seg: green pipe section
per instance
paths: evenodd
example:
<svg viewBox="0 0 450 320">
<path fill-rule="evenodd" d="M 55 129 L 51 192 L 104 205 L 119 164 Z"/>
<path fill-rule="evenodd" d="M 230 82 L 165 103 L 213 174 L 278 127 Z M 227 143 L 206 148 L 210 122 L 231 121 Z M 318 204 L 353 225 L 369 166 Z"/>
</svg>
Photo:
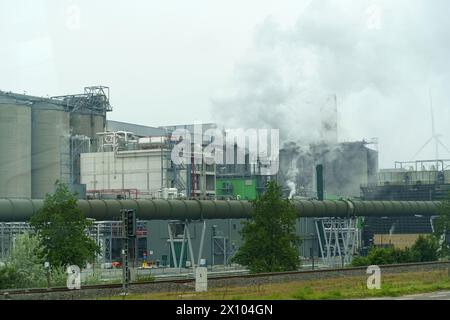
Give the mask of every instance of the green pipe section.
<svg viewBox="0 0 450 320">
<path fill-rule="evenodd" d="M 245 201 L 179 200 L 79 200 L 78 205 L 87 217 L 100 221 L 113 220 L 120 217 L 122 209 L 136 209 L 137 217 L 142 220 L 191 220 L 214 219 L 236 219 L 249 218 L 252 209 L 251 202 Z M 360 201 L 340 200 L 334 201 L 294 200 L 293 205 L 299 217 L 351 217 L 362 216 L 381 217 L 404 216 L 433 216 L 438 215 L 437 208 L 440 202 L 398 201 Z M 43 206 L 43 200 L 17 199 L 0 199 L 0 222 L 25 222 Z"/>
</svg>

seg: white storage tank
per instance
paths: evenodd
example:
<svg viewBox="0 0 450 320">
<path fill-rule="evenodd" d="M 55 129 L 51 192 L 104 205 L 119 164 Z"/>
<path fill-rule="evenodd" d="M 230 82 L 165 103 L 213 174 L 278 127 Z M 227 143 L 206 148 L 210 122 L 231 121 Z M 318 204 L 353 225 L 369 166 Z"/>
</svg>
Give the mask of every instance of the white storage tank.
<svg viewBox="0 0 450 320">
<path fill-rule="evenodd" d="M 13 98 L 5 94 L 0 93 L 0 198 L 31 198 L 31 107 L 24 102 L 18 102 Z"/>
</svg>

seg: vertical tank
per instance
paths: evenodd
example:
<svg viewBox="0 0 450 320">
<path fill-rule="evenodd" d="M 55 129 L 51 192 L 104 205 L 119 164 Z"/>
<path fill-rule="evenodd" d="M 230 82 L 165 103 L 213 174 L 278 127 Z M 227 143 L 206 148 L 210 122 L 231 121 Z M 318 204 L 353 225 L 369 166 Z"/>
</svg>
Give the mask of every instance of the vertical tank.
<svg viewBox="0 0 450 320">
<path fill-rule="evenodd" d="M 17 103 L 16 100 L 0 93 L 0 198 L 31 198 L 31 110 L 30 105 Z"/>
<path fill-rule="evenodd" d="M 97 138 L 98 138 L 97 133 L 105 132 L 106 124 L 106 115 L 104 115 L 87 110 L 80 110 L 80 111 L 71 113 L 70 124 L 72 133 L 75 138 L 73 141 L 73 152 L 72 156 L 73 166 L 73 184 L 81 184 L 80 173 L 80 153 L 92 152 L 96 151 L 98 147 Z M 86 141 L 84 137 L 89 137 L 90 146 L 86 147 Z"/>
<path fill-rule="evenodd" d="M 36 199 L 44 198 L 46 194 L 54 192 L 54 186 L 56 181 L 68 184 L 70 181 L 71 170 L 70 153 L 70 114 L 59 106 L 46 102 L 38 102 L 33 105 L 32 116 L 32 159 L 31 163 L 32 173 L 32 197 Z"/>
</svg>

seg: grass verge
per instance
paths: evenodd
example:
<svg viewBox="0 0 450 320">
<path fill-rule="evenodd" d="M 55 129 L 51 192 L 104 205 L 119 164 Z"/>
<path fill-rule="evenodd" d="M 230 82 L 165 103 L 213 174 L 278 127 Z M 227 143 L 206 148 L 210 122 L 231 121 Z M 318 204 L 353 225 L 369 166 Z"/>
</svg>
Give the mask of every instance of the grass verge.
<svg viewBox="0 0 450 320">
<path fill-rule="evenodd" d="M 111 297 L 108 299 L 154 300 L 329 300 L 358 299 L 380 297 L 396 297 L 411 294 L 431 292 L 450 289 L 450 280 L 448 271 L 444 270 L 440 271 L 432 271 L 396 274 L 390 274 L 382 275 L 382 288 L 379 290 L 368 290 L 366 285 L 367 277 L 362 276 L 331 279 L 312 280 L 296 281 L 263 285 L 240 287 L 215 288 L 206 293 L 196 293 L 192 292 L 192 288 L 187 288 L 183 291 L 167 293 L 155 293 L 134 295 L 134 294 L 124 297 Z"/>
</svg>

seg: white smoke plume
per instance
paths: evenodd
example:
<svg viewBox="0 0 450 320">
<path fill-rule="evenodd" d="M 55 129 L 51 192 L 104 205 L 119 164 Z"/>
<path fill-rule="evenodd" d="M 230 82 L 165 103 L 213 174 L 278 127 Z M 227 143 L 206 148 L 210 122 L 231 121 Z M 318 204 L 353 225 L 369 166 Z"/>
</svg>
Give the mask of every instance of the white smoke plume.
<svg viewBox="0 0 450 320">
<path fill-rule="evenodd" d="M 287 183 L 286 183 L 290 189 L 291 191 L 289 195 L 289 199 L 293 199 L 293 198 L 296 194 L 297 193 L 296 184 L 292 181 L 287 181 Z"/>
<path fill-rule="evenodd" d="M 237 64 L 229 85 L 212 97 L 215 120 L 229 127 L 270 128 L 280 129 L 283 141 L 298 141 L 303 145 L 316 142 L 320 139 L 320 109 L 331 93 L 338 95 L 340 140 L 345 141 L 376 137 L 380 138 L 381 160 L 382 166 L 391 166 L 395 160 L 410 160 L 421 145 L 431 135 L 428 90 L 432 90 L 435 100 L 435 112 L 439 113 L 437 127 L 445 132 L 445 118 L 450 117 L 450 97 L 447 93 L 446 85 L 450 79 L 450 47 L 447 42 L 450 37 L 450 23 L 447 16 L 450 11 L 450 2 L 446 0 L 427 1 L 423 0 L 313 0 L 294 26 L 284 29 L 270 17 L 256 29 L 252 48 Z M 421 158 L 434 157 L 432 148 L 422 154 Z M 444 142 L 450 145 L 448 137 L 444 136 Z"/>
<path fill-rule="evenodd" d="M 292 160 L 292 161 L 291 165 L 286 176 L 287 179 L 286 184 L 288 186 L 290 190 L 289 199 L 293 199 L 292 198 L 297 195 L 297 186 L 296 182 L 297 176 L 299 173 L 299 171 L 297 167 L 298 155 Z"/>
</svg>

